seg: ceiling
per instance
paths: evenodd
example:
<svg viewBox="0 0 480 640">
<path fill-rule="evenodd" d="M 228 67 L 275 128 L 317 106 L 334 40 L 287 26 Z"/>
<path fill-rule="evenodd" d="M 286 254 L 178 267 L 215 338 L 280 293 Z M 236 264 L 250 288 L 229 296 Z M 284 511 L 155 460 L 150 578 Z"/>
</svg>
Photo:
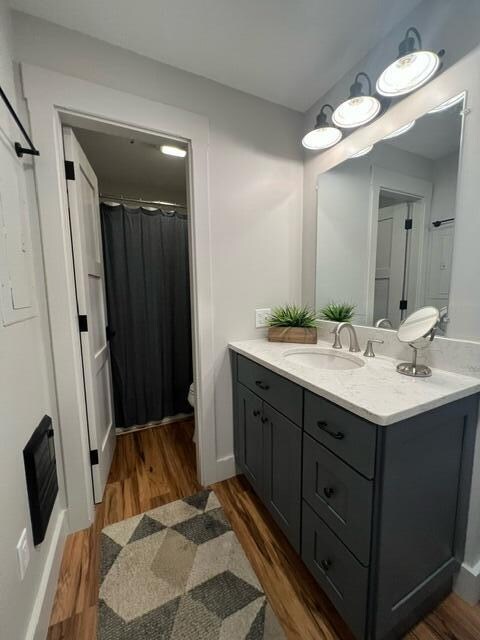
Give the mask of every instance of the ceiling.
<svg viewBox="0 0 480 640">
<path fill-rule="evenodd" d="M 119 195 L 150 200 L 164 200 L 181 204 L 186 203 L 186 159 L 164 155 L 160 150 L 160 145 L 165 144 L 179 146 L 183 145 L 168 139 L 156 137 L 155 144 L 142 139 L 110 134 L 75 128 L 75 134 L 98 178 L 100 191 L 105 195 Z"/>
<path fill-rule="evenodd" d="M 462 118 L 460 113 L 463 108 L 463 102 L 445 111 L 434 114 L 427 114 L 418 120 L 413 128 L 406 133 L 385 143 L 395 147 L 426 158 L 430 160 L 438 160 L 458 151 L 460 147 L 462 123 Z"/>
<path fill-rule="evenodd" d="M 419 4 L 421 0 L 256 0 L 139 0 L 127 0 L 9 0 L 13 8 L 106 41 L 110 43 L 299 111 L 305 111 L 361 59 L 397 23 Z"/>
</svg>

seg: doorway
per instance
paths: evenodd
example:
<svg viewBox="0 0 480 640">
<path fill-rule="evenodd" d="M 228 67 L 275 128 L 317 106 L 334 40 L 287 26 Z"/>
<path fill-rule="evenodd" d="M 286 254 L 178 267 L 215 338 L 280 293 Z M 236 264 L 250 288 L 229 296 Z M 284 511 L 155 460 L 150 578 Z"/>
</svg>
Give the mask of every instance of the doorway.
<svg viewBox="0 0 480 640">
<path fill-rule="evenodd" d="M 378 207 L 377 238 L 375 274 L 374 309 L 373 321 L 375 325 L 397 329 L 408 313 L 409 301 L 412 308 L 417 299 L 418 271 L 421 262 L 421 257 L 416 249 L 419 245 L 420 219 L 419 208 L 414 206 L 420 198 L 380 188 Z"/>
<path fill-rule="evenodd" d="M 199 482 L 205 486 L 225 476 L 224 462 L 216 459 L 216 435 L 214 395 L 214 378 L 213 309 L 210 218 L 208 183 L 208 150 L 209 126 L 207 118 L 188 111 L 29 65 L 22 65 L 23 86 L 29 109 L 32 131 L 43 158 L 35 167 L 46 280 L 59 415 L 58 433 L 64 459 L 65 495 L 69 527 L 71 531 L 89 527 L 94 517 L 90 455 L 78 318 L 64 160 L 62 129 L 64 125 L 108 133 L 118 133 L 119 128 L 150 140 L 168 137 L 188 146 L 187 202 L 190 213 L 189 228 L 191 268 L 194 377 L 197 385 L 195 396 L 195 413 L 197 433 L 196 463 Z"/>
<path fill-rule="evenodd" d="M 159 427 L 167 422 L 180 424 L 193 415 L 194 399 L 187 192 L 187 146 L 164 137 L 150 141 L 119 128 L 114 134 L 64 126 L 63 131 L 67 185 L 80 333 L 94 499 L 98 503 L 102 501 L 115 446 L 115 437 L 132 430 Z"/>
</svg>

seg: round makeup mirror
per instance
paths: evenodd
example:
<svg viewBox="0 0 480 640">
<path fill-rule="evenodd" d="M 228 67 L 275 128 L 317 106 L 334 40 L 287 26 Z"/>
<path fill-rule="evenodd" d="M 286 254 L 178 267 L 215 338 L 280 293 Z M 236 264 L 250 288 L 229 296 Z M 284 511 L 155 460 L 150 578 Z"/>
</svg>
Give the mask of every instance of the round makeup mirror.
<svg viewBox="0 0 480 640">
<path fill-rule="evenodd" d="M 398 339 L 402 342 L 407 343 L 411 346 L 414 352 L 412 362 L 408 363 L 402 363 L 397 366 L 397 371 L 405 375 L 417 377 L 427 377 L 431 375 L 431 369 L 425 365 L 417 364 L 417 350 L 428 347 L 434 337 L 440 318 L 439 310 L 430 306 L 419 309 L 406 318 L 399 328 L 397 334 Z"/>
</svg>

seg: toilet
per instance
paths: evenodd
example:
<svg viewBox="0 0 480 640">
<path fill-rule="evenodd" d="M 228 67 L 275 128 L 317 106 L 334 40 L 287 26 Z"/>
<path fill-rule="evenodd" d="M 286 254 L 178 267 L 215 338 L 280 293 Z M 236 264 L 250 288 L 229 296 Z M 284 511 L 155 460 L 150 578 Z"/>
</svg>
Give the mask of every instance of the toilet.
<svg viewBox="0 0 480 640">
<path fill-rule="evenodd" d="M 188 395 L 188 401 L 190 405 L 191 405 L 193 409 L 195 406 L 195 387 L 194 382 L 192 382 L 189 388 Z"/>
<path fill-rule="evenodd" d="M 195 405 L 195 386 L 194 382 L 192 382 L 189 388 L 188 396 L 187 398 L 189 403 L 194 409 Z M 193 436 L 193 442 L 197 443 L 196 442 L 196 424 L 195 424 Z"/>
</svg>

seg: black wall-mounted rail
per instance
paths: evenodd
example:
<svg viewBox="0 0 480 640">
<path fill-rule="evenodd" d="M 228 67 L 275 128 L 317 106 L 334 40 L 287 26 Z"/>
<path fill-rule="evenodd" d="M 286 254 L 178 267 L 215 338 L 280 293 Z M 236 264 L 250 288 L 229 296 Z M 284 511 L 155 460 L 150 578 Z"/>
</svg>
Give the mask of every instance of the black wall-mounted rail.
<svg viewBox="0 0 480 640">
<path fill-rule="evenodd" d="M 15 142 L 14 146 L 17 156 L 21 158 L 25 154 L 36 156 L 40 156 L 40 153 L 35 147 L 32 141 L 20 120 L 12 105 L 8 99 L 6 95 L 1 86 L 0 87 L 0 96 L 3 100 L 7 108 L 23 135 L 27 142 L 29 146 L 28 148 L 22 146 L 19 142 Z"/>
<path fill-rule="evenodd" d="M 443 224 L 450 222 L 452 222 L 456 219 L 454 218 L 448 218 L 450 219 L 437 220 L 432 222 L 432 225 L 435 227 L 439 227 Z"/>
</svg>

